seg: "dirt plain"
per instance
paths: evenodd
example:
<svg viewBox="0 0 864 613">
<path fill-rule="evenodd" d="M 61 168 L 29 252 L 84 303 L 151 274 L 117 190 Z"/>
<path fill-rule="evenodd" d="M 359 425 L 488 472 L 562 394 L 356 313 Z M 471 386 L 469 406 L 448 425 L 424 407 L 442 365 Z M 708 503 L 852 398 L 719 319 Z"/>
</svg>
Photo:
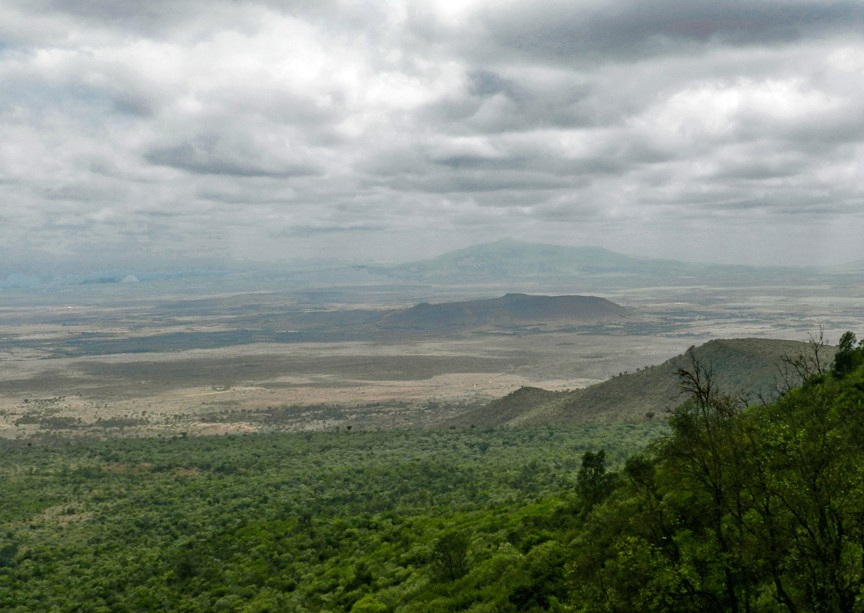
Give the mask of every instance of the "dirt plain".
<svg viewBox="0 0 864 613">
<path fill-rule="evenodd" d="M 607 291 L 604 296 L 629 308 L 629 314 L 621 320 L 478 328 L 454 333 L 381 330 L 370 324 L 379 312 L 412 304 L 394 295 L 353 303 L 300 300 L 289 291 L 213 291 L 193 293 L 159 292 L 149 288 L 87 288 L 50 297 L 0 293 L 0 438 L 14 439 L 64 435 L 126 436 L 241 433 L 273 430 L 374 429 L 435 426 L 468 409 L 527 385 L 556 390 L 584 387 L 623 372 L 658 363 L 713 338 L 757 337 L 805 340 L 822 328 L 830 341 L 846 330 L 864 330 L 860 286 L 838 288 L 761 287 L 757 288 L 664 287 Z"/>
</svg>

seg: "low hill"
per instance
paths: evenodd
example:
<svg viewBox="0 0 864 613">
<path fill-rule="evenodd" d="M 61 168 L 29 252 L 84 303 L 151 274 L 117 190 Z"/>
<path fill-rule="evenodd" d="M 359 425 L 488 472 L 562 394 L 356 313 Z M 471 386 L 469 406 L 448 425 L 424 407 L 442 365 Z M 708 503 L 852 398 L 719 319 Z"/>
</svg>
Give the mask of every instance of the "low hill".
<svg viewBox="0 0 864 613">
<path fill-rule="evenodd" d="M 643 369 L 636 373 L 621 375 L 587 388 L 564 392 L 555 392 L 534 388 L 523 388 L 453 420 L 449 425 L 490 427 L 590 421 L 640 421 L 653 417 L 664 418 L 669 410 L 679 405 L 684 399 L 679 388 L 678 369 L 691 367 L 690 357 L 683 353 L 661 364 Z M 714 340 L 692 349 L 696 358 L 711 371 L 719 388 L 730 393 L 744 393 L 755 403 L 762 397 L 771 398 L 775 393 L 783 357 L 809 351 L 805 342 L 750 338 Z"/>
<path fill-rule="evenodd" d="M 422 303 L 410 308 L 388 314 L 378 322 L 379 326 L 386 328 L 423 329 L 478 327 L 521 324 L 578 322 L 617 319 L 627 315 L 627 309 L 613 302 L 594 296 L 546 296 L 519 294 L 508 294 L 500 298 L 434 304 Z"/>
</svg>

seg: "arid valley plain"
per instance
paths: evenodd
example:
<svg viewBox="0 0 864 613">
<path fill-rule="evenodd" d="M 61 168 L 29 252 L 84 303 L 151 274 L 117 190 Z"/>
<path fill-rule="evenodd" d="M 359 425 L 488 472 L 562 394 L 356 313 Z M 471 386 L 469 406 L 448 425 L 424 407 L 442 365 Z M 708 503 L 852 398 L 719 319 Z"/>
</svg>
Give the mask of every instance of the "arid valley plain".
<svg viewBox="0 0 864 613">
<path fill-rule="evenodd" d="M 555 261 L 564 261 L 554 276 L 524 274 L 486 275 L 484 261 L 507 264 L 508 252 L 455 257 L 456 270 L 465 273 L 467 261 L 472 275 L 445 283 L 425 269 L 423 283 L 353 270 L 334 281 L 332 271 L 292 276 L 207 275 L 128 282 L 103 282 L 0 292 L 0 434 L 8 439 L 59 434 L 212 434 L 279 430 L 382 429 L 440 425 L 461 413 L 528 385 L 554 391 L 579 388 L 663 362 L 693 346 L 718 338 L 770 338 L 804 341 L 822 331 L 830 342 L 846 330 L 862 330 L 864 285 L 857 273 L 777 270 L 666 271 L 615 276 L 604 270 L 579 273 L 575 254 L 557 253 Z M 473 320 L 425 321 L 414 306 L 420 303 L 464 305 L 479 299 L 496 300 L 513 290 L 539 296 L 569 295 L 598 296 L 623 309 L 597 317 L 502 319 Z M 520 252 L 521 265 L 531 268 L 531 258 Z"/>
</svg>

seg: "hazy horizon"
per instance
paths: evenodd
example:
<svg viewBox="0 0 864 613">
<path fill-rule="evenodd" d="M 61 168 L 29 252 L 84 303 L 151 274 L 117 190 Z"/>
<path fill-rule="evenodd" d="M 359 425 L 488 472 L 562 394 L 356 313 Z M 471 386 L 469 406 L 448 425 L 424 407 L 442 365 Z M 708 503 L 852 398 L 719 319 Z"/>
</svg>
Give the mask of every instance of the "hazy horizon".
<svg viewBox="0 0 864 613">
<path fill-rule="evenodd" d="M 217 275 L 227 275 L 251 273 L 264 275 L 259 280 L 280 278 L 279 273 L 291 275 L 308 272 L 360 268 L 371 268 L 370 272 L 383 272 L 391 268 L 395 270 L 404 265 L 432 263 L 441 258 L 443 267 L 454 265 L 451 256 L 464 253 L 468 257 L 479 255 L 487 260 L 478 271 L 483 270 L 489 265 L 488 257 L 502 246 L 508 262 L 501 262 L 507 266 L 517 265 L 521 258 L 511 250 L 515 245 L 524 249 L 524 256 L 536 264 L 538 256 L 552 249 L 563 249 L 553 257 L 558 266 L 566 266 L 568 252 L 574 258 L 568 263 L 578 267 L 580 264 L 621 266 L 619 255 L 632 261 L 634 274 L 646 272 L 641 268 L 647 264 L 655 267 L 654 273 L 674 278 L 682 272 L 675 269 L 677 264 L 700 267 L 706 273 L 713 271 L 724 275 L 739 268 L 755 271 L 799 271 L 803 273 L 822 271 L 829 275 L 844 272 L 843 266 L 795 266 L 727 264 L 706 261 L 654 258 L 620 252 L 596 246 L 560 245 L 522 241 L 508 237 L 497 240 L 448 251 L 425 258 L 414 258 L 398 261 L 326 258 L 304 258 L 280 262 L 223 260 L 138 261 L 119 261 L 109 264 L 79 260 L 64 263 L 58 260 L 33 262 L 16 270 L 6 271 L 0 270 L 0 290 L 36 288 L 53 285 L 113 283 Z M 846 263 L 855 271 L 864 261 L 851 261 Z M 748 273 L 741 277 L 741 283 L 753 282 Z M 491 280 L 496 275 L 492 270 L 484 270 Z M 432 266 L 432 276 L 442 274 Z M 364 282 L 358 276 L 353 282 Z M 583 281 L 593 276 L 590 272 Z"/>
</svg>

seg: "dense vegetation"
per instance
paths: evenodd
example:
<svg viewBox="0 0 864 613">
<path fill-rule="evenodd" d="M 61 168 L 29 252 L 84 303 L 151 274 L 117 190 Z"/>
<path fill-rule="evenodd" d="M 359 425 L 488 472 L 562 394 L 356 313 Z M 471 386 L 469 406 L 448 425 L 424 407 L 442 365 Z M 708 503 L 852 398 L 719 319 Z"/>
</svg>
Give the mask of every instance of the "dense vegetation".
<svg viewBox="0 0 864 613">
<path fill-rule="evenodd" d="M 451 611 L 863 611 L 864 600 L 864 346 L 845 336 L 832 367 L 803 355 L 789 363 L 807 379 L 772 403 L 748 406 L 744 399 L 718 391 L 709 367 L 695 359 L 679 376 L 691 398 L 663 423 L 552 426 L 481 431 L 477 429 L 378 433 L 347 431 L 313 434 L 96 441 L 9 447 L 0 450 L 0 610 Z"/>
<path fill-rule="evenodd" d="M 670 418 L 671 434 L 656 443 L 649 454 L 629 458 L 620 477 L 622 485 L 592 511 L 586 526 L 571 541 L 568 570 L 573 601 L 589 611 L 864 611 L 864 367 L 864 347 L 854 345 L 854 336 L 841 346 L 831 373 L 820 367 L 819 359 L 789 361 L 808 372 L 804 386 L 789 390 L 774 403 L 745 408 L 743 400 L 716 390 L 707 367 L 694 361 L 692 368 L 681 373 L 684 385 L 693 397 Z"/>
<path fill-rule="evenodd" d="M 364 432 L 355 430 L 323 433 L 61 442 L 49 445 L 24 443 L 0 449 L 0 611 L 226 610 L 268 611 L 375 610 L 376 602 L 392 609 L 426 611 L 459 609 L 475 603 L 548 603 L 552 595 L 565 599 L 562 544 L 557 541 L 563 525 L 575 525 L 575 484 L 582 454 L 605 446 L 609 462 L 616 466 L 666 430 L 663 423 L 542 427 L 533 429 Z M 542 574 L 546 589 L 534 590 Z"/>
</svg>

